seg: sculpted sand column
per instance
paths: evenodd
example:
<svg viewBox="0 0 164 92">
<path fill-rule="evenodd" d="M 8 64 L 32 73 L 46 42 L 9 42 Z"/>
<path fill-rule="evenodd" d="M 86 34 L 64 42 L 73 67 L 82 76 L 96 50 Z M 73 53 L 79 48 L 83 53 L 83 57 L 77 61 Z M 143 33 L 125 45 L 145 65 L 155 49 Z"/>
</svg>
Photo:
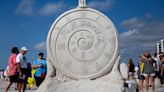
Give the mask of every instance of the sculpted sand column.
<svg viewBox="0 0 164 92">
<path fill-rule="evenodd" d="M 48 57 L 47 61 L 48 65 L 48 75 L 45 80 L 36 92 L 105 92 L 109 91 L 116 92 L 121 92 L 122 82 L 121 80 L 122 76 L 118 69 L 120 59 L 119 50 L 119 43 L 117 31 L 114 25 L 110 19 L 106 16 L 100 12 L 94 9 L 88 8 L 86 5 L 86 0 L 79 0 L 79 6 L 76 8 L 68 11 L 64 13 L 57 18 L 52 25 L 48 34 L 47 41 L 47 49 Z"/>
<path fill-rule="evenodd" d="M 79 0 L 79 6 L 77 7 L 86 7 L 86 0 Z"/>
</svg>

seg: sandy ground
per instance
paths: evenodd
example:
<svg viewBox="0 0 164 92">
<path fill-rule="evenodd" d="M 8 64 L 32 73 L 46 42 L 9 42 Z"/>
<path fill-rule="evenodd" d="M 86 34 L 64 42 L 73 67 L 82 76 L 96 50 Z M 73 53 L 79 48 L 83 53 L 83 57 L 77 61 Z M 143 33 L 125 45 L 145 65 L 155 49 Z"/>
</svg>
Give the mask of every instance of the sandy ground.
<svg viewBox="0 0 164 92">
<path fill-rule="evenodd" d="M 160 87 L 160 88 L 157 89 L 156 87 L 155 92 L 164 92 L 164 87 Z M 152 92 L 151 89 L 152 88 L 149 88 L 149 92 Z M 146 91 L 145 87 L 144 88 Z M 144 92 L 146 92 L 145 90 Z"/>
<path fill-rule="evenodd" d="M 8 83 L 8 82 L 0 80 L 0 92 L 4 92 L 5 89 Z M 15 90 L 15 84 L 13 84 L 10 88 L 8 92 L 18 92 L 18 90 Z M 35 86 L 34 87 L 30 89 L 26 89 L 26 92 L 36 92 L 34 91 L 38 88 Z M 163 87 L 156 89 L 156 91 L 154 92 L 164 92 L 164 85 Z M 152 88 L 149 88 L 149 92 L 152 92 L 151 89 Z M 143 88 L 145 89 L 145 87 Z M 143 91 L 145 92 L 147 91 Z"/>
<path fill-rule="evenodd" d="M 5 89 L 8 84 L 8 82 L 0 80 L 0 92 L 5 92 Z M 9 90 L 8 92 L 18 92 L 18 90 L 15 90 L 15 84 L 12 84 L 12 85 Z M 26 89 L 26 91 L 24 92 L 36 92 L 34 91 L 38 88 L 35 86 L 34 87 L 30 89 Z"/>
</svg>

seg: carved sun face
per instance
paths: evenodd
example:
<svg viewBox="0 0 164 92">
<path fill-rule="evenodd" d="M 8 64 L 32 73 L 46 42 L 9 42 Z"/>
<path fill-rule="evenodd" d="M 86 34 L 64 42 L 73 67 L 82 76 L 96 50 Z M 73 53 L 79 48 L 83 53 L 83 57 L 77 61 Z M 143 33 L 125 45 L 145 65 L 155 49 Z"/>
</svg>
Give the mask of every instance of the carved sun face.
<svg viewBox="0 0 164 92">
<path fill-rule="evenodd" d="M 65 74 L 69 77 L 77 79 L 84 78 L 90 79 L 95 78 L 101 76 L 107 72 L 111 70 L 113 64 L 118 54 L 118 40 L 116 31 L 114 26 L 110 20 L 98 11 L 91 9 L 84 9 L 78 10 L 75 9 L 64 14 L 57 19 L 49 32 L 47 48 L 48 46 L 48 54 L 51 54 L 51 58 L 50 56 L 52 62 L 58 70 Z"/>
</svg>

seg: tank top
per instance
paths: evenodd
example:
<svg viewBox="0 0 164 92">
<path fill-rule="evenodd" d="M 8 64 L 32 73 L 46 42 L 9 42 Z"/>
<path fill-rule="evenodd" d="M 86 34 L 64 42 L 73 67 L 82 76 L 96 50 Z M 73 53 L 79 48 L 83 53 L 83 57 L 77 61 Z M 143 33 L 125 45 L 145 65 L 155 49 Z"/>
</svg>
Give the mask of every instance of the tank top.
<svg viewBox="0 0 164 92">
<path fill-rule="evenodd" d="M 131 65 L 130 63 L 130 67 L 129 72 L 135 72 L 134 69 L 135 68 L 134 64 Z"/>
<path fill-rule="evenodd" d="M 144 61 L 144 74 L 156 73 L 155 72 L 153 65 L 153 59 L 152 58 L 149 60 L 145 60 L 147 59 L 142 60 Z"/>
</svg>

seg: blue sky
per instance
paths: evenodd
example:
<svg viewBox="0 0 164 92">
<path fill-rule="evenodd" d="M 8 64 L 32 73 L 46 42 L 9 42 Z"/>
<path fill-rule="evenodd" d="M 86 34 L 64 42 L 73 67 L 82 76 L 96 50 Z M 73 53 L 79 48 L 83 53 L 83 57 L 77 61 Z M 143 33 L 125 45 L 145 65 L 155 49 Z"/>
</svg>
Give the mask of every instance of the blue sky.
<svg viewBox="0 0 164 92">
<path fill-rule="evenodd" d="M 41 51 L 46 52 L 45 43 L 48 31 L 50 27 L 53 22 L 60 14 L 69 9 L 76 8 L 78 4 L 78 0 L 0 0 L 0 43 L 1 41 L 0 48 L 0 69 L 5 68 L 7 64 L 10 53 L 10 49 L 14 46 L 20 47 L 25 46 L 29 49 L 27 56 L 28 60 L 31 62 L 37 58 L 37 53 Z M 128 58 L 132 57 L 136 63 L 140 54 L 147 50 L 155 51 L 155 45 L 160 39 L 164 39 L 164 0 L 87 0 L 87 6 L 97 9 L 108 16 L 112 20 L 116 27 L 118 31 L 121 45 L 120 49 L 122 58 L 122 62 L 127 62 Z"/>
</svg>

